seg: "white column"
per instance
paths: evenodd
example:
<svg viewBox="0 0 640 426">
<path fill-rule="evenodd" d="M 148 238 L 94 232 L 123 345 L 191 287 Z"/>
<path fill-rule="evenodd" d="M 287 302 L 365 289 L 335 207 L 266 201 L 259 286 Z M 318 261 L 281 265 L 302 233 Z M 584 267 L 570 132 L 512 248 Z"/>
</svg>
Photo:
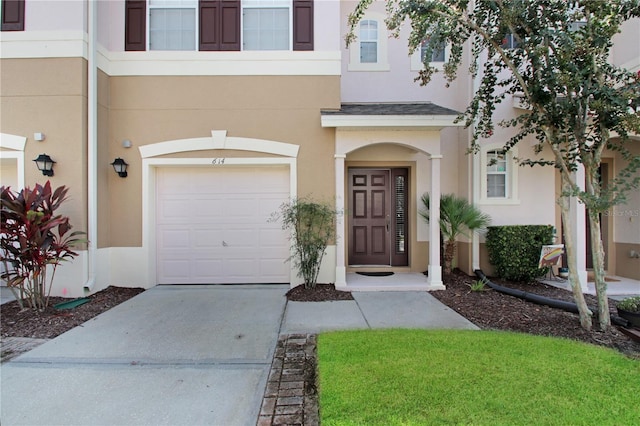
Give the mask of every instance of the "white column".
<svg viewBox="0 0 640 426">
<path fill-rule="evenodd" d="M 578 276 L 583 292 L 587 290 L 588 275 L 586 268 L 586 235 L 587 231 L 586 226 L 586 210 L 585 205 L 579 202 L 577 197 L 571 197 L 570 208 L 571 219 L 574 225 L 574 245 L 576 252 L 577 260 Z M 585 171 L 583 165 L 578 163 L 578 168 L 575 174 L 575 180 L 580 189 L 584 191 L 585 179 Z"/>
<path fill-rule="evenodd" d="M 440 166 L 442 155 L 431 155 L 431 189 L 430 193 L 429 226 L 430 233 L 429 246 L 428 283 L 429 290 L 445 289 L 445 287 L 442 281 L 442 270 L 440 262 L 440 231 L 439 227 L 440 213 L 441 181 Z"/>
<path fill-rule="evenodd" d="M 345 207 L 344 198 L 345 173 L 344 166 L 346 155 L 335 155 L 335 183 L 336 205 L 336 209 L 338 213 L 336 220 L 336 259 L 335 288 L 346 287 L 345 239 L 344 216 Z"/>
</svg>

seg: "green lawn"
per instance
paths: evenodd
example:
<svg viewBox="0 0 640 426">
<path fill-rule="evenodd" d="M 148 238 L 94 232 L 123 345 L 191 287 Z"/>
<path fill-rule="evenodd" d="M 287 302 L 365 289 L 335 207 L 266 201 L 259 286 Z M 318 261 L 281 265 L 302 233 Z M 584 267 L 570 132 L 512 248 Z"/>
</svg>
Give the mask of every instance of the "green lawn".
<svg viewBox="0 0 640 426">
<path fill-rule="evenodd" d="M 320 334 L 318 341 L 319 396 L 321 425 L 429 425 L 433 424 L 514 425 L 520 424 L 533 425 L 636 425 L 640 424 L 640 363 L 611 350 L 568 340 L 515 333 L 484 331 L 420 330 L 367 330 Z"/>
</svg>

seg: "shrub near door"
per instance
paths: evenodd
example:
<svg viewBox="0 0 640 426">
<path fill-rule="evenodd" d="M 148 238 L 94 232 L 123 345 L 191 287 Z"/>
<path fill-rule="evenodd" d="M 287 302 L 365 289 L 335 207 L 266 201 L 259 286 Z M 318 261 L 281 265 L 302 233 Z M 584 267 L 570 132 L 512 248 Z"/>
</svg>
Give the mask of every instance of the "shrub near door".
<svg viewBox="0 0 640 426">
<path fill-rule="evenodd" d="M 550 225 L 522 225 L 520 226 L 494 226 L 488 227 L 486 241 L 489 257 L 489 261 L 495 268 L 496 275 L 502 278 L 515 281 L 529 281 L 535 278 L 542 276 L 547 272 L 546 268 L 538 268 L 541 249 L 543 245 L 552 244 L 554 227 Z"/>
</svg>

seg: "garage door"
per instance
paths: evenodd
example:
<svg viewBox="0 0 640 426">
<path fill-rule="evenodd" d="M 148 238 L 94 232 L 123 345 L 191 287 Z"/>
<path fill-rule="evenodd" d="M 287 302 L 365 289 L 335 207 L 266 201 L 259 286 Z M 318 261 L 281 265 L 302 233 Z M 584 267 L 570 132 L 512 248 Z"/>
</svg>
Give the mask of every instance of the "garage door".
<svg viewBox="0 0 640 426">
<path fill-rule="evenodd" d="M 156 211 L 157 275 L 159 284 L 210 284 L 289 283 L 289 243 L 286 232 L 281 229 L 280 223 L 272 223 L 267 220 L 290 195 L 288 169 L 283 167 L 234 167 L 225 166 L 216 168 L 160 168 L 157 172 L 157 207 Z"/>
</svg>

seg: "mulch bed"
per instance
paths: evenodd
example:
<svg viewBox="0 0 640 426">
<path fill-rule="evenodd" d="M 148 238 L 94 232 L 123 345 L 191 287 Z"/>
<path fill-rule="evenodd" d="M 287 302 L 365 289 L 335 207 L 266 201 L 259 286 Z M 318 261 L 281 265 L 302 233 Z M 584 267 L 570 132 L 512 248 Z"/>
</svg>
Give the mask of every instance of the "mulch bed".
<svg viewBox="0 0 640 426">
<path fill-rule="evenodd" d="M 288 301 L 310 302 L 348 300 L 354 300 L 352 294 L 348 292 L 336 290 L 334 284 L 318 284 L 313 288 L 307 288 L 303 285 L 299 285 L 290 290 L 286 294 Z"/>
<path fill-rule="evenodd" d="M 461 273 L 455 273 L 444 278 L 446 290 L 430 292 L 433 296 L 478 326 L 483 329 L 505 330 L 547 336 L 552 336 L 572 339 L 615 349 L 629 356 L 640 359 L 640 343 L 635 342 L 614 327 L 606 332 L 597 331 L 597 320 L 594 320 L 594 330 L 588 331 L 581 327 L 578 315 L 551 307 L 530 302 L 489 289 L 482 291 L 472 291 L 470 285 L 477 279 Z M 535 281 L 530 283 L 504 282 L 491 279 L 494 283 L 542 296 L 565 301 L 573 302 L 573 294 L 569 291 Z M 585 294 L 585 299 L 593 312 L 597 312 L 597 297 Z M 616 301 L 609 298 L 610 312 L 615 314 Z"/>
<path fill-rule="evenodd" d="M 140 288 L 109 287 L 88 297 L 91 301 L 69 310 L 57 310 L 52 307 L 59 303 L 66 302 L 73 299 L 58 297 L 51 297 L 47 308 L 42 312 L 36 312 L 30 309 L 21 309 L 17 301 L 13 301 L 2 305 L 0 319 L 0 332 L 2 337 L 23 337 L 45 339 L 53 338 L 75 327 L 144 291 Z"/>
</svg>

